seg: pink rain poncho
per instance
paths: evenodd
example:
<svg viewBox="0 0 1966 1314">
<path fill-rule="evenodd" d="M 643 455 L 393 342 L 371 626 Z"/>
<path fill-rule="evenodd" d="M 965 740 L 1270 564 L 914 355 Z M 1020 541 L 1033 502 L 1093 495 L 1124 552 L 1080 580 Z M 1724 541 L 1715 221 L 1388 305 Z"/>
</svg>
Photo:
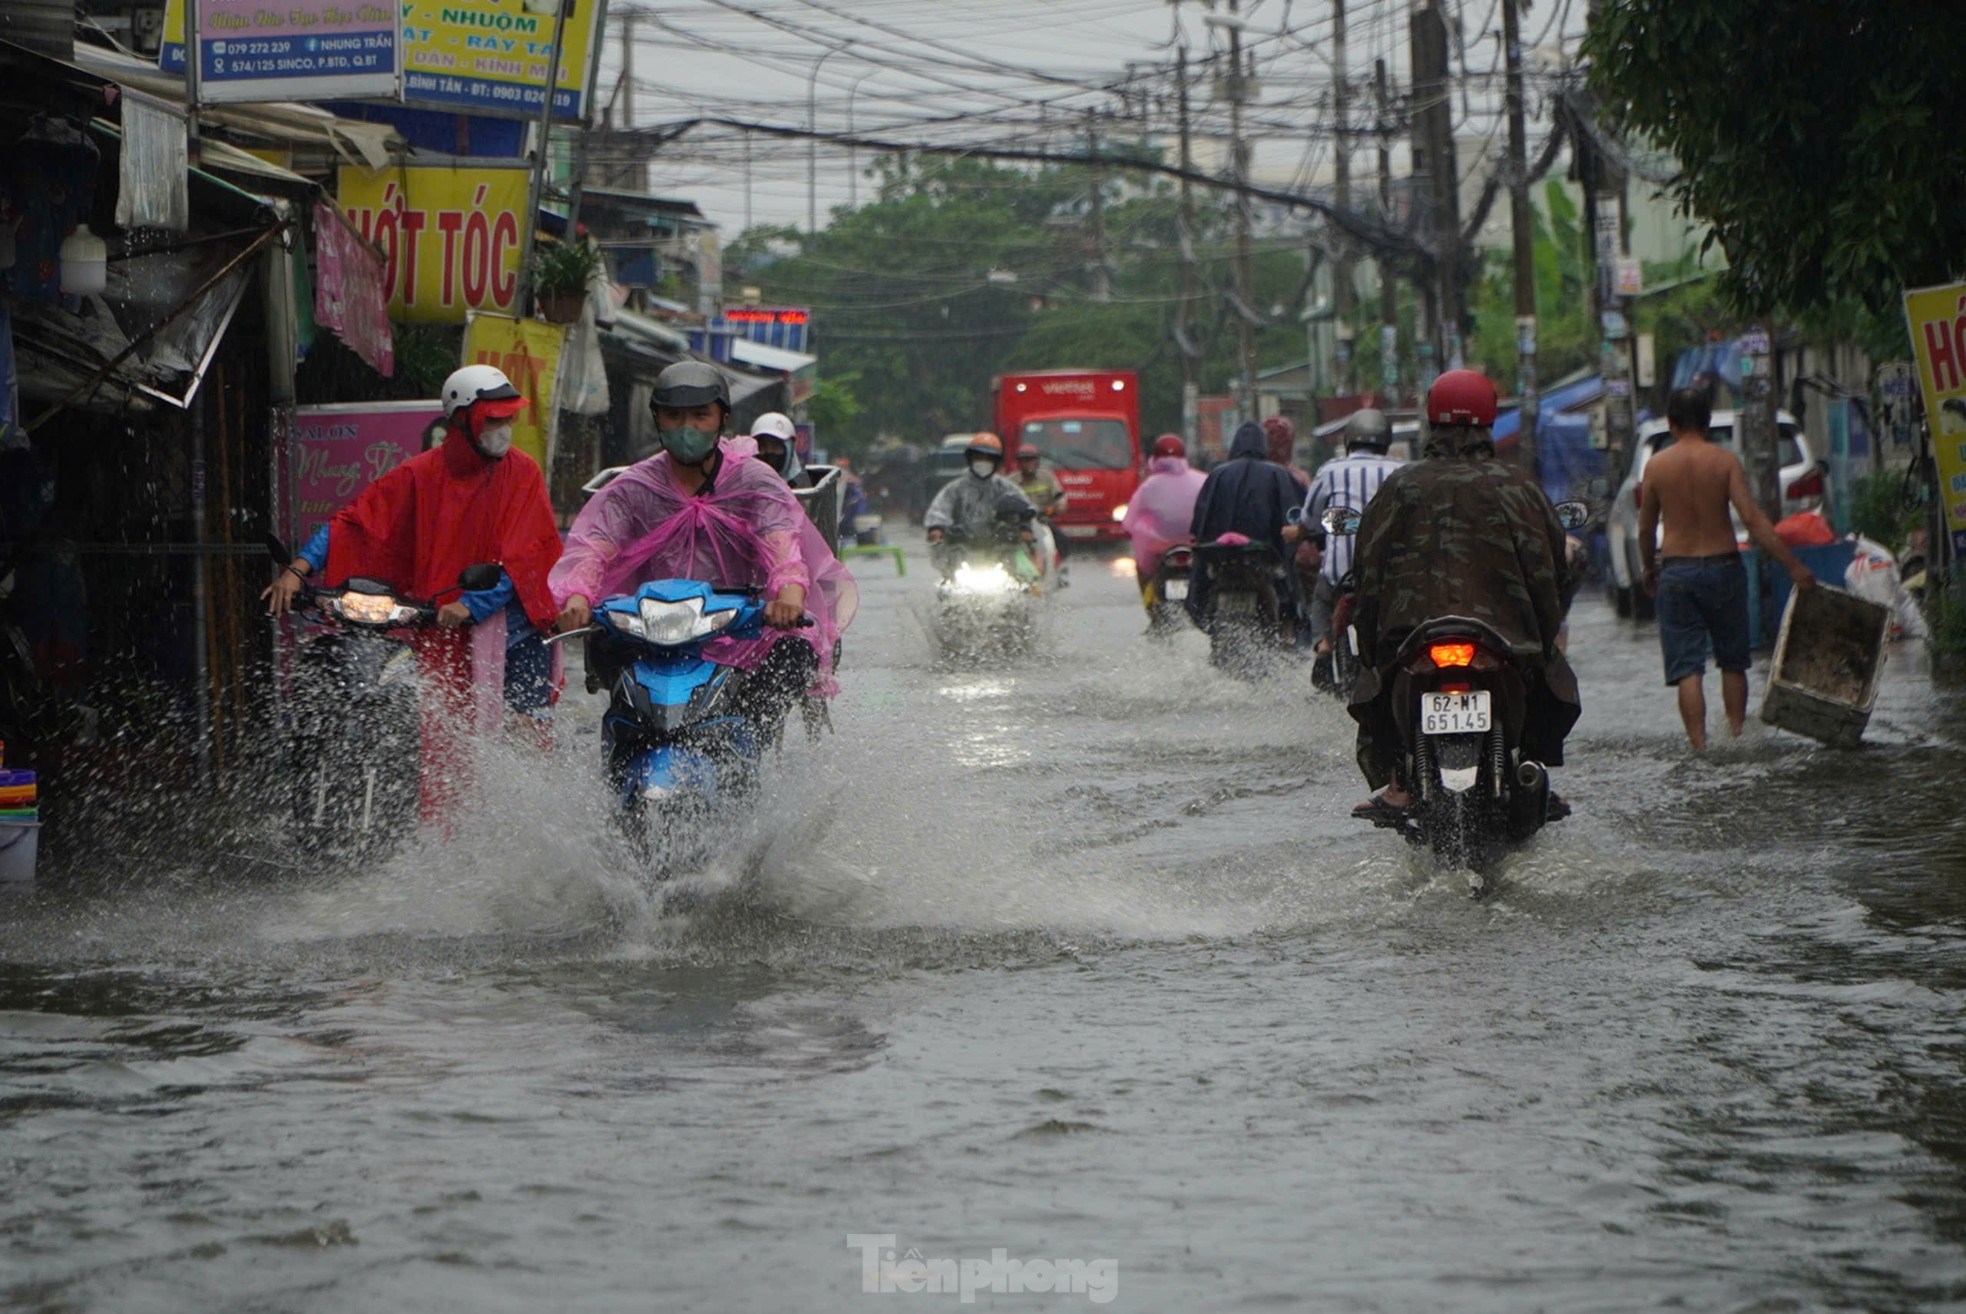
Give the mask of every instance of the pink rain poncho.
<svg viewBox="0 0 1966 1314">
<path fill-rule="evenodd" d="M 1194 505 L 1207 476 L 1191 467 L 1182 456 L 1154 457 L 1149 463 L 1150 476 L 1142 482 L 1129 504 L 1121 527 L 1131 536 L 1135 563 L 1141 580 L 1146 581 L 1169 548 L 1189 541 Z"/>
<path fill-rule="evenodd" d="M 655 580 L 679 578 L 726 586 L 760 585 L 768 598 L 787 585 L 803 586 L 814 627 L 804 631 L 769 631 L 754 641 L 719 636 L 704 647 L 706 659 L 746 670 L 755 670 L 772 644 L 789 639 L 811 642 L 819 656 L 820 676 L 814 692 L 830 695 L 838 689 L 831 672 L 832 649 L 857 608 L 857 586 L 795 500 L 783 478 L 755 457 L 756 445 L 746 437 L 719 441 L 722 458 L 707 488 L 692 497 L 675 482 L 669 456 L 662 452 L 627 469 L 592 497 L 577 517 L 548 582 L 556 604 L 562 607 L 576 594 L 595 604 Z"/>
</svg>

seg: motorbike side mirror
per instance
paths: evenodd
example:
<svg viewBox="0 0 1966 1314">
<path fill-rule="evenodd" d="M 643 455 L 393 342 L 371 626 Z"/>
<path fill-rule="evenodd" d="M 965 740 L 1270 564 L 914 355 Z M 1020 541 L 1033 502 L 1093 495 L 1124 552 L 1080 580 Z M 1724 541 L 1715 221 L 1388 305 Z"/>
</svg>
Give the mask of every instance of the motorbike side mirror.
<svg viewBox="0 0 1966 1314">
<path fill-rule="evenodd" d="M 1580 529 L 1590 522 L 1591 514 L 1588 505 L 1581 501 L 1566 501 L 1555 504 L 1555 510 L 1560 524 L 1566 531 Z"/>
<path fill-rule="evenodd" d="M 494 563 L 479 563 L 468 566 L 461 571 L 458 580 L 460 590 L 466 592 L 481 592 L 497 586 L 503 573 L 501 567 Z"/>
<path fill-rule="evenodd" d="M 1319 521 L 1328 535 L 1349 536 L 1356 534 L 1362 519 L 1362 514 L 1354 508 L 1342 506 L 1332 506 L 1325 511 Z"/>
<path fill-rule="evenodd" d="M 264 541 L 270 556 L 275 564 L 283 567 L 289 565 L 293 559 L 293 555 L 284 540 L 277 535 L 270 533 L 265 536 Z"/>
</svg>

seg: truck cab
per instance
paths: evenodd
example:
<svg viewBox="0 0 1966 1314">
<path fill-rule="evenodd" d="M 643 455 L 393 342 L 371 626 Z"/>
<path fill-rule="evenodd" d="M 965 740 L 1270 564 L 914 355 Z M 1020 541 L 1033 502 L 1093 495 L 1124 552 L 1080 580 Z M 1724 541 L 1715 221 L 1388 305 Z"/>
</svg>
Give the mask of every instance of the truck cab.
<svg viewBox="0 0 1966 1314">
<path fill-rule="evenodd" d="M 1007 470 L 1014 476 L 1017 449 L 1035 444 L 1066 490 L 1068 502 L 1055 523 L 1058 533 L 1073 540 L 1123 540 L 1120 520 L 1140 481 L 1142 465 L 1137 375 L 1130 371 L 1055 370 L 1003 375 L 993 381 L 993 409 L 997 430 L 1006 447 Z"/>
</svg>

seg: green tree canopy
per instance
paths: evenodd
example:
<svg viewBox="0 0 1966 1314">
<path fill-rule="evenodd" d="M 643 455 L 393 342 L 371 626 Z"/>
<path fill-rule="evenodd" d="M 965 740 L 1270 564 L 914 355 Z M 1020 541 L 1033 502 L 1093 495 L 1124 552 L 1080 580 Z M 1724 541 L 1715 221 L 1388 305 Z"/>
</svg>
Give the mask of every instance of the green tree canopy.
<svg viewBox="0 0 1966 1314">
<path fill-rule="evenodd" d="M 1880 313 L 1893 310 L 1903 287 L 1947 281 L 1966 267 L 1966 26 L 1955 5 L 1913 0 L 1607 0 L 1586 41 L 1594 86 L 1614 121 L 1670 150 L 1683 170 L 1673 190 L 1687 212 L 1709 224 L 1729 263 L 1719 277 L 1722 292 L 1743 312 L 1802 311 L 1848 297 Z"/>
<path fill-rule="evenodd" d="M 989 379 L 1005 370 L 1074 367 L 1136 369 L 1142 377 L 1143 422 L 1149 432 L 1179 428 L 1181 363 L 1173 338 L 1179 299 L 1179 248 L 1174 190 L 1111 167 L 1100 183 L 1109 298 L 1094 297 L 1096 245 L 1089 213 L 1093 176 L 1085 167 L 1010 168 L 970 159 L 936 160 L 890 157 L 881 162 L 877 200 L 858 209 L 835 211 L 831 225 L 815 235 L 762 227 L 743 234 L 725 250 L 729 285 L 754 284 L 773 302 L 811 306 L 822 379 L 850 378 L 851 407 L 832 408 L 825 442 L 833 450 L 857 451 L 881 434 L 921 442 L 987 425 Z M 1199 294 L 1193 337 L 1202 352 L 1199 375 L 1202 392 L 1226 391 L 1234 370 L 1235 328 L 1223 291 L 1233 283 L 1227 204 L 1215 195 L 1198 195 Z M 1303 359 L 1307 340 L 1297 316 L 1303 305 L 1305 256 L 1300 246 L 1261 242 L 1254 264 L 1256 304 L 1269 318 L 1258 337 L 1259 368 Z"/>
</svg>

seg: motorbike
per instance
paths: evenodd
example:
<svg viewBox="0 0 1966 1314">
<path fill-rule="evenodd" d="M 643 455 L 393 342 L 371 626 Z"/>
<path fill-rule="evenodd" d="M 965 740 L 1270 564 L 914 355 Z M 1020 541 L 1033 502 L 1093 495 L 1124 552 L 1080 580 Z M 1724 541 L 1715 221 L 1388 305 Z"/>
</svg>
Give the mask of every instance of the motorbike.
<svg viewBox="0 0 1966 1314">
<path fill-rule="evenodd" d="M 1348 700 L 1358 672 L 1357 639 L 1351 628 L 1351 620 L 1356 608 L 1357 598 L 1356 577 L 1348 571 L 1339 581 L 1335 590 L 1331 635 L 1332 647 L 1327 659 L 1321 660 L 1314 668 L 1314 682 L 1341 700 Z"/>
<path fill-rule="evenodd" d="M 1282 563 L 1273 547 L 1237 534 L 1227 534 L 1193 549 L 1193 580 L 1199 581 L 1205 571 L 1210 587 L 1200 627 L 1210 636 L 1210 664 L 1237 674 L 1254 675 L 1266 659 L 1291 649 L 1292 637 L 1283 607 L 1287 588 L 1282 575 Z"/>
<path fill-rule="evenodd" d="M 294 600 L 294 612 L 322 629 L 296 646 L 294 683 L 283 753 L 293 787 L 289 815 L 304 851 L 334 859 L 374 860 L 415 829 L 419 807 L 422 748 L 416 654 L 403 633 L 436 622 L 437 602 L 406 599 L 388 581 L 354 576 L 338 587 L 324 588 L 304 583 Z M 471 593 L 497 586 L 502 572 L 497 564 L 475 564 L 461 571 L 456 590 Z M 277 565 L 286 566 L 293 558 L 280 538 L 268 537 L 268 552 Z"/>
<path fill-rule="evenodd" d="M 1400 745 L 1400 777 L 1413 801 L 1403 812 L 1372 817 L 1376 825 L 1397 830 L 1411 845 L 1430 849 L 1438 863 L 1466 870 L 1470 895 L 1479 900 L 1491 890 L 1493 869 L 1501 858 L 1555 820 L 1548 768 L 1522 754 L 1521 743 L 1532 678 L 1500 633 L 1478 618 L 1449 615 L 1427 620 L 1407 636 L 1389 662 L 1390 700 Z M 1330 534 L 1355 534 L 1361 516 L 1351 508 L 1335 507 L 1325 513 L 1323 525 Z M 1566 530 L 1580 527 L 1590 515 L 1584 503 L 1558 503 L 1558 518 Z M 1356 636 L 1346 632 L 1340 642 L 1355 649 Z"/>
<path fill-rule="evenodd" d="M 641 584 L 633 593 L 606 598 L 595 609 L 592 625 L 553 636 L 548 643 L 589 635 L 587 691 L 607 691 L 609 702 L 602 720 L 602 742 L 621 826 L 658 881 L 705 855 L 709 840 L 707 823 L 719 809 L 741 805 L 756 794 L 760 758 L 775 741 L 780 727 L 757 724 L 741 702 L 746 673 L 705 659 L 702 649 L 715 638 L 756 639 L 763 633 L 765 607 L 759 588 L 718 586 L 696 580 L 668 579 Z"/>
<path fill-rule="evenodd" d="M 1037 513 L 1022 505 L 1000 509 L 988 527 L 976 531 L 960 525 L 946 527 L 932 554 L 940 576 L 936 590 L 935 633 L 946 655 L 968 657 L 1016 656 L 1028 651 L 1035 640 L 1039 621 L 1038 605 L 1054 580 L 1049 563 L 1035 556 L 1022 537 Z"/>
<path fill-rule="evenodd" d="M 1160 638 L 1168 637 L 1182 627 L 1194 560 L 1193 544 L 1176 544 L 1161 555 L 1151 579 L 1151 599 L 1147 604 L 1150 636 Z"/>
</svg>

